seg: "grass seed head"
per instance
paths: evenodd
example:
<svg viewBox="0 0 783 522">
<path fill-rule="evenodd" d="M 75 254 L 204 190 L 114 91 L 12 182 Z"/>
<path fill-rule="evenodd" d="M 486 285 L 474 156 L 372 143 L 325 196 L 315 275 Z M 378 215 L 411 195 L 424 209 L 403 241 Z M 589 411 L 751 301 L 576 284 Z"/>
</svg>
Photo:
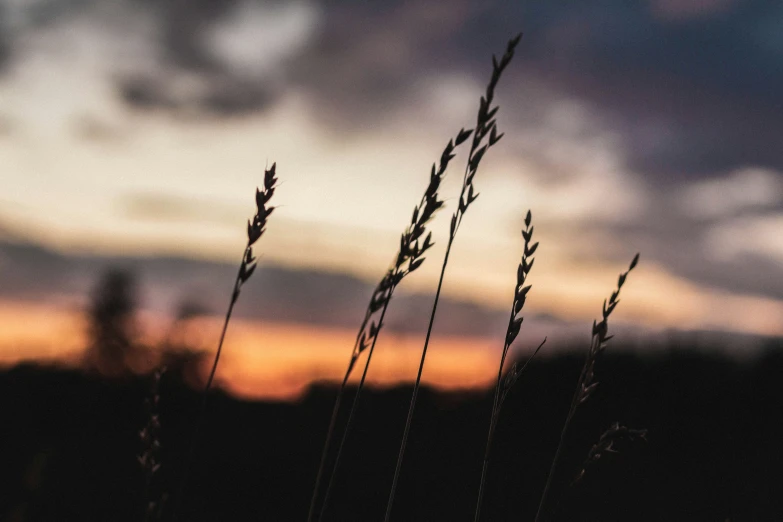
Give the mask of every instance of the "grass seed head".
<svg viewBox="0 0 783 522">
<path fill-rule="evenodd" d="M 421 267 L 425 260 L 424 254 L 434 245 L 431 231 L 427 231 L 427 225 L 444 203 L 439 197 L 439 189 L 450 162 L 455 156 L 455 148 L 467 140 L 472 134 L 474 130 L 462 128 L 455 139 L 450 139 L 442 152 L 438 163 L 432 165 L 428 185 L 419 204 L 414 207 L 409 224 L 400 236 L 399 247 L 392 268 L 388 270 L 375 289 L 358 334 L 349 369 L 349 373 L 361 353 L 372 345 L 380 332 L 381 325 L 374 326 L 369 320 L 375 313 L 383 310 L 390 300 L 394 290 L 406 276 Z"/>
<path fill-rule="evenodd" d="M 252 246 L 258 241 L 266 230 L 267 220 L 276 207 L 267 206 L 275 191 L 278 179 L 276 176 L 276 163 L 273 163 L 271 167 L 265 171 L 263 183 L 263 189 L 257 188 L 255 197 L 257 208 L 256 214 L 248 221 L 247 228 L 248 241 L 240 267 L 238 276 L 232 297 L 234 301 L 238 298 L 241 287 L 251 277 L 257 266 L 256 259 L 253 254 Z"/>
<path fill-rule="evenodd" d="M 594 382 L 594 367 L 599 354 L 605 350 L 607 343 L 613 336 L 608 335 L 608 320 L 611 314 L 619 303 L 619 294 L 621 289 L 625 282 L 630 271 L 634 269 L 638 262 L 639 254 L 637 253 L 633 259 L 628 269 L 619 275 L 617 287 L 612 293 L 608 301 L 605 300 L 602 307 L 602 319 L 599 321 L 594 321 L 592 328 L 592 339 L 590 348 L 583 372 L 583 376 L 579 391 L 572 406 L 573 408 L 587 401 L 598 385 L 598 382 Z"/>
<path fill-rule="evenodd" d="M 511 345 L 519 334 L 524 319 L 520 314 L 524 307 L 528 294 L 532 288 L 531 284 L 526 284 L 528 275 L 533 265 L 535 252 L 539 243 L 532 243 L 533 234 L 532 215 L 528 210 L 524 222 L 526 227 L 521 231 L 524 239 L 524 245 L 522 258 L 518 267 L 513 301 L 501 359 L 501 372 Z M 502 384 L 502 391 L 496 410 L 493 414 L 497 415 L 507 395 L 529 363 L 537 354 L 546 342 L 546 337 L 540 344 L 525 364 L 520 367 L 516 361 L 512 366 Z M 498 382 L 498 387 L 502 383 Z"/>
<path fill-rule="evenodd" d="M 632 429 L 615 422 L 601 435 L 597 443 L 592 446 L 584 463 L 571 484 L 575 485 L 583 479 L 587 471 L 605 455 L 611 453 L 618 453 L 617 444 L 627 441 L 632 442 L 642 441 L 647 442 L 647 429 Z"/>
</svg>

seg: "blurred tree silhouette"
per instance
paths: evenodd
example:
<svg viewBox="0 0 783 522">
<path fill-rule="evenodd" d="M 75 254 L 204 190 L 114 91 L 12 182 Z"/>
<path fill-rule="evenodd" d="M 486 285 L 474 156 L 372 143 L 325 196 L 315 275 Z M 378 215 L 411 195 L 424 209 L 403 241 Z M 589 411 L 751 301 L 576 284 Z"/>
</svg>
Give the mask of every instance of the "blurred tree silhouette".
<svg viewBox="0 0 783 522">
<path fill-rule="evenodd" d="M 108 376 L 118 376 L 126 371 L 129 359 L 137 349 L 135 338 L 136 334 L 135 315 L 137 305 L 136 296 L 136 281 L 133 275 L 125 270 L 109 269 L 103 276 L 96 287 L 88 313 L 89 317 L 89 334 L 90 342 L 85 357 L 85 366 Z"/>
<path fill-rule="evenodd" d="M 210 309 L 193 297 L 181 299 L 174 312 L 174 318 L 162 342 L 161 351 L 161 364 L 166 366 L 169 374 L 177 377 L 192 386 L 198 388 L 204 385 L 201 371 L 210 357 L 209 353 L 191 344 L 188 333 L 190 321 L 210 314 Z"/>
</svg>

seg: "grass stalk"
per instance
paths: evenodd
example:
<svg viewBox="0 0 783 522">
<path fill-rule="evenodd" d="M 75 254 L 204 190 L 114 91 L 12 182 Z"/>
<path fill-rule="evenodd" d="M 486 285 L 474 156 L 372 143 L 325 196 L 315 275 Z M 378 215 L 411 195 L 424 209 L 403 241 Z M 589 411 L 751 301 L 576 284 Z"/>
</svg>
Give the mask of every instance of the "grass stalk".
<svg viewBox="0 0 783 522">
<path fill-rule="evenodd" d="M 355 414 L 365 382 L 374 351 L 378 336 L 375 336 L 372 342 L 357 390 L 349 414 L 344 432 L 340 442 L 332 471 L 324 496 L 321 512 L 318 519 L 319 522 L 323 520 L 324 513 L 326 513 L 341 459 L 343 454 L 344 448 L 352 426 Z M 389 295 L 389 300 L 385 303 L 380 316 L 379 323 L 382 324 L 393 292 L 393 288 Z"/>
<path fill-rule="evenodd" d="M 383 320 L 395 289 L 407 275 L 419 268 L 425 260 L 424 253 L 433 246 L 431 232 L 420 242 L 426 231 L 426 225 L 444 204 L 437 196 L 440 184 L 445 175 L 449 162 L 455 157 L 454 150 L 471 136 L 472 130 L 461 129 L 456 138 L 448 142 L 441 155 L 439 165 L 432 164 L 429 184 L 420 202 L 414 209 L 410 224 L 400 237 L 400 247 L 394 259 L 393 268 L 389 269 L 374 291 L 359 329 L 349 363 L 335 403 L 320 461 L 307 518 L 308 522 L 312 522 L 315 517 L 315 509 L 329 451 L 334 435 L 338 414 L 351 372 L 363 352 L 369 348 L 368 355 L 336 457 L 318 521 L 322 518 L 332 491 L 335 475 L 338 469 L 344 446 L 351 429 L 356 408 L 362 392 L 379 334 L 383 326 Z M 376 322 L 370 319 L 380 311 L 380 319 Z"/>
<path fill-rule="evenodd" d="M 443 280 L 452 242 L 450 239 L 446 252 L 437 289 L 435 299 L 436 306 L 433 306 L 431 314 L 424 347 L 412 396 L 408 412 L 401 445 L 399 452 L 389 498 L 387 504 L 384 521 L 388 522 L 390 518 L 403 458 L 405 451 L 418 392 L 429 340 L 436 311 Z"/>
<path fill-rule="evenodd" d="M 465 171 L 458 207 L 452 217 L 449 238 L 446 249 L 420 361 L 407 416 L 384 519 L 389 522 L 411 425 L 430 339 L 446 269 L 451 250 L 456 234 L 465 212 L 478 196 L 474 191 L 473 181 L 480 163 L 487 150 L 493 146 L 502 138 L 502 134 L 498 135 L 495 117 L 498 107 L 492 107 L 496 85 L 502 73 L 513 57 L 515 48 L 522 36 L 518 35 L 508 42 L 506 51 L 499 62 L 493 55 L 493 72 L 485 94 L 481 97 L 476 126 Z"/>
<path fill-rule="evenodd" d="M 627 271 L 620 274 L 616 290 L 612 293 L 608 302 L 604 301 L 602 311 L 602 320 L 598 322 L 593 322 L 591 342 L 565 422 L 561 431 L 558 445 L 549 470 L 546 483 L 541 497 L 536 515 L 535 522 L 546 520 L 545 515 L 549 507 L 547 503 L 558 464 L 561 458 L 565 440 L 571 423 L 579 407 L 587 401 L 598 386 L 598 382 L 594 382 L 594 368 L 597 358 L 606 349 L 606 344 L 613 336 L 608 336 L 608 318 L 619 302 L 618 297 L 621 289 L 630 271 L 634 269 L 638 262 L 639 254 L 637 253 L 633 259 Z"/>
<path fill-rule="evenodd" d="M 328 454 L 338 415 L 344 394 L 346 386 L 353 364 L 352 359 L 343 378 L 341 385 L 332 413 L 327 431 L 327 435 L 326 439 L 320 460 L 315 482 L 312 494 L 307 518 L 308 522 L 312 521 L 314 516 L 316 503 L 325 466 L 326 458 Z"/>
<path fill-rule="evenodd" d="M 538 242 L 531 245 L 533 232 L 531 211 L 528 211 L 525 220 L 525 229 L 521 232 L 524 239 L 524 250 L 522 258 L 517 270 L 517 277 L 511 309 L 497 376 L 489 428 L 484 455 L 474 522 L 479 522 L 485 487 L 486 477 L 489 465 L 489 457 L 500 412 L 503 403 L 510 390 L 546 341 L 542 342 L 521 368 L 514 362 L 505 380 L 503 380 L 503 371 L 510 347 L 518 335 L 524 318 L 519 316 L 524 306 L 527 295 L 532 286 L 525 285 L 527 277 L 534 263 L 533 256 L 538 246 Z"/>
<path fill-rule="evenodd" d="M 257 212 L 247 224 L 248 241 L 243 254 L 235 280 L 228 307 L 224 320 L 214 360 L 206 383 L 202 392 L 201 406 L 194 425 L 191 441 L 183 466 L 183 472 L 176 498 L 172 518 L 176 521 L 186 487 L 191 463 L 198 443 L 200 432 L 206 416 L 208 396 L 215 377 L 227 330 L 235 305 L 238 300 L 242 288 L 252 275 L 257 266 L 257 259 L 254 257 L 252 247 L 258 241 L 265 231 L 268 218 L 276 207 L 266 205 L 274 194 L 276 181 L 276 164 L 274 163 L 269 169 L 265 170 L 263 190 L 256 189 L 256 196 Z"/>
<path fill-rule="evenodd" d="M 147 422 L 145 426 L 139 433 L 139 438 L 143 448 L 137 459 L 144 473 L 144 484 L 142 496 L 142 519 L 146 522 L 159 519 L 164 497 L 157 495 L 154 499 L 152 494 L 153 484 L 156 480 L 161 465 L 160 460 L 161 445 L 160 440 L 160 432 L 161 428 L 159 415 L 160 389 L 161 379 L 166 370 L 165 365 L 154 371 L 149 395 L 145 401 L 145 405 L 147 416 Z"/>
<path fill-rule="evenodd" d="M 615 445 L 622 441 L 628 441 L 632 442 L 637 441 L 647 442 L 647 429 L 633 429 L 623 425 L 618 422 L 614 422 L 608 429 L 603 432 L 599 439 L 591 448 L 580 470 L 572 481 L 571 486 L 576 485 L 583 480 L 588 470 L 601 459 L 604 455 L 612 453 L 619 453 Z"/>
</svg>

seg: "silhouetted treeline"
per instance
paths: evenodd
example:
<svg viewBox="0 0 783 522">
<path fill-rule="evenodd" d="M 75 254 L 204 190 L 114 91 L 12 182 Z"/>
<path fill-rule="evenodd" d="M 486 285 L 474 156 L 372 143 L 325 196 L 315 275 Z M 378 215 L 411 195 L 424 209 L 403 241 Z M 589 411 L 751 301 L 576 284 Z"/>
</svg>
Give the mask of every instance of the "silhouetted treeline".
<svg viewBox="0 0 783 522">
<path fill-rule="evenodd" d="M 653 355 L 607 354 L 597 368 L 598 391 L 575 418 L 557 491 L 561 493 L 558 521 L 783 521 L 783 446 L 779 429 L 783 416 L 783 345 L 773 342 L 759 357 L 739 361 L 675 346 Z M 136 458 L 141 450 L 138 431 L 146 424 L 144 402 L 150 388 L 150 378 L 109 382 L 80 372 L 23 366 L 0 373 L 0 521 L 142 521 L 144 476 Z M 317 385 L 299 403 L 259 403 L 234 399 L 218 392 L 210 399 L 207 418 L 179 521 L 302 521 L 305 517 L 336 388 Z M 444 393 L 424 389 L 417 410 L 392 518 L 401 522 L 472 521 L 492 398 L 490 393 Z M 512 393 L 501 415 L 489 473 L 483 521 L 532 520 L 583 359 L 581 355 L 544 357 L 534 362 Z M 400 387 L 365 394 L 325 521 L 366 522 L 382 518 L 411 389 Z M 176 370 L 167 372 L 160 385 L 160 486 L 173 492 L 198 406 L 198 395 L 182 384 Z M 649 430 L 649 442 L 623 446 L 594 465 L 576 488 L 568 486 L 595 441 L 613 421 Z"/>
</svg>

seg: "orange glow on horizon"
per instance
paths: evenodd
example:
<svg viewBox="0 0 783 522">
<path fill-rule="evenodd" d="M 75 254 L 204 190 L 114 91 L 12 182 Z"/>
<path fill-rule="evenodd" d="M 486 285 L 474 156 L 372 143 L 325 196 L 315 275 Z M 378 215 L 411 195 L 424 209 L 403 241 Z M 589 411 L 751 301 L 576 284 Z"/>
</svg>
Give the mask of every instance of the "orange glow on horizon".
<svg viewBox="0 0 783 522">
<path fill-rule="evenodd" d="M 341 382 L 354 341 L 355 330 L 343 327 L 232 319 L 216 377 L 217 385 L 237 396 L 256 399 L 295 400 L 317 381 Z M 623 306 L 617 317 L 620 322 L 630 320 L 637 325 L 738 332 L 775 336 L 783 334 L 783 303 L 757 296 L 732 295 L 687 284 L 653 265 L 639 272 L 623 292 Z M 10 366 L 24 362 L 54 363 L 78 368 L 88 342 L 88 327 L 81 307 L 0 300 L 0 366 Z M 467 389 L 489 386 L 496 372 L 502 336 L 490 337 L 437 336 L 437 330 L 431 341 L 423 376 L 424 384 L 444 389 Z M 138 314 L 138 343 L 156 350 L 168 336 L 174 334 L 175 344 L 208 354 L 200 375 L 205 379 L 215 352 L 223 319 L 219 317 L 204 317 L 188 321 L 181 329 L 173 332 L 170 318 L 142 312 Z M 387 330 L 380 338 L 368 376 L 370 386 L 391 386 L 414 381 L 425 335 L 421 332 L 404 334 Z M 589 301 L 597 308 L 598 299 L 575 299 L 569 303 L 563 294 L 541 292 L 541 301 L 562 305 L 562 310 L 576 314 L 582 302 Z M 577 296 L 598 291 L 597 284 L 569 289 Z M 664 303 L 656 297 L 664 287 L 680 299 Z M 554 331 L 536 331 L 534 323 L 529 325 L 524 336 L 555 335 Z M 352 381 L 357 383 L 364 365 L 364 355 L 352 373 Z M 157 361 L 150 361 L 144 365 L 147 369 Z"/>
<path fill-rule="evenodd" d="M 238 322 L 231 327 L 224 346 L 226 356 L 221 362 L 217 378 L 221 385 L 237 395 L 263 398 L 292 398 L 304 392 L 309 384 L 319 381 L 341 382 L 344 374 L 356 333 L 346 328 L 318 327 L 309 325 Z M 423 376 L 423 383 L 443 389 L 458 389 L 482 387 L 488 385 L 497 363 L 492 339 L 478 338 L 432 337 Z M 371 386 L 390 386 L 414 381 L 418 367 L 424 334 L 403 335 L 386 332 L 376 347 L 367 380 Z M 366 353 L 358 362 L 352 373 L 351 382 L 358 382 L 365 363 Z"/>
<path fill-rule="evenodd" d="M 341 382 L 356 333 L 349 329 L 298 324 L 257 322 L 232 319 L 225 342 L 216 378 L 217 385 L 237 396 L 255 399 L 294 400 L 307 390 L 308 386 L 319 381 Z M 0 365 L 9 366 L 26 361 L 58 362 L 68 366 L 78 366 L 87 343 L 85 319 L 80 312 L 49 305 L 0 302 Z M 433 336 L 423 376 L 424 384 L 444 389 L 461 389 L 487 386 L 496 370 L 498 348 L 495 339 Z M 377 345 L 367 381 L 370 386 L 390 386 L 413 381 L 418 367 L 424 334 L 401 335 L 395 332 L 386 332 Z M 216 317 L 191 320 L 182 334 L 186 345 L 208 352 L 210 362 L 216 348 L 222 320 Z M 143 333 L 141 343 L 159 347 L 168 329 L 167 323 L 160 318 L 142 315 L 139 322 Z M 365 360 L 363 356 L 352 373 L 351 382 L 358 382 Z M 204 378 L 209 370 L 208 363 L 201 369 Z"/>
<path fill-rule="evenodd" d="M 68 363 L 74 363 L 84 350 L 85 330 L 84 319 L 80 313 L 57 306 L 45 304 L 34 304 L 0 301 L 0 365 L 10 365 L 25 361 L 60 361 Z"/>
</svg>

